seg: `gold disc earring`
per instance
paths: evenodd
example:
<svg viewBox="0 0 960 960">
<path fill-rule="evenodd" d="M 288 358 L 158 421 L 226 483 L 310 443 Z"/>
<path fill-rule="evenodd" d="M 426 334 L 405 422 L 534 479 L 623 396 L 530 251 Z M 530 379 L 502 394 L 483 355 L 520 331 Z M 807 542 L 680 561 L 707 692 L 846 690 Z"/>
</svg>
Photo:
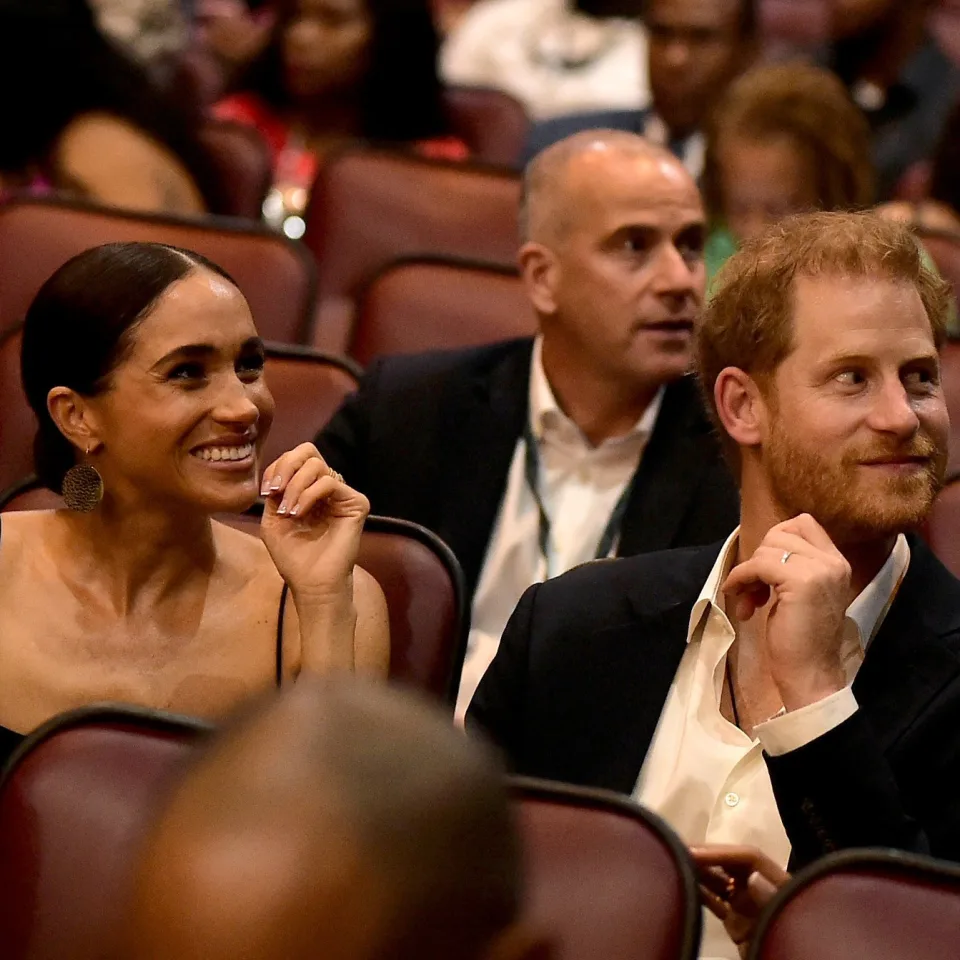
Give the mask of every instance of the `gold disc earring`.
<svg viewBox="0 0 960 960">
<path fill-rule="evenodd" d="M 61 490 L 65 505 L 72 510 L 83 513 L 88 513 L 94 510 L 101 500 L 104 493 L 103 478 L 94 467 L 86 463 L 78 463 L 67 470 L 63 478 Z M 89 455 L 90 447 L 84 452 Z"/>
</svg>

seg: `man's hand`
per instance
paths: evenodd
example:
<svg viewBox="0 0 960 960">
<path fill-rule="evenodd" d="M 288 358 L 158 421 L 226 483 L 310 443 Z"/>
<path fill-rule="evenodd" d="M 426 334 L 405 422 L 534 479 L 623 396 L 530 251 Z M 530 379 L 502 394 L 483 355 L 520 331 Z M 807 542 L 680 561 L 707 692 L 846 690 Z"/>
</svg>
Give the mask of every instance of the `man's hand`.
<svg viewBox="0 0 960 960">
<path fill-rule="evenodd" d="M 840 655 L 840 643 L 846 609 L 852 599 L 850 566 L 821 526 L 807 513 L 771 527 L 753 556 L 733 568 L 722 587 L 738 620 L 746 621 L 773 597 L 766 624 L 765 643 L 771 674 L 788 712 L 821 700 L 845 687 L 846 680 Z"/>
</svg>

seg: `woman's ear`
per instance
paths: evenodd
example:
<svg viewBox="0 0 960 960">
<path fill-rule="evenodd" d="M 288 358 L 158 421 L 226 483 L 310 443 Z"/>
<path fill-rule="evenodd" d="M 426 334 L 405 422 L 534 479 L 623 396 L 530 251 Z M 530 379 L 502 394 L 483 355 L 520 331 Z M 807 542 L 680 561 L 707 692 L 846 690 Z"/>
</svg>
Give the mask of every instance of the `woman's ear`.
<svg viewBox="0 0 960 960">
<path fill-rule="evenodd" d="M 47 398 L 47 410 L 55 425 L 70 443 L 84 451 L 91 452 L 103 444 L 99 437 L 97 418 L 89 399 L 67 387 L 54 387 L 49 392 Z"/>
<path fill-rule="evenodd" d="M 721 371 L 715 382 L 714 394 L 718 415 L 726 433 L 741 447 L 755 447 L 762 441 L 765 432 L 766 416 L 766 405 L 758 385 L 754 378 L 740 368 L 728 367 Z"/>
<path fill-rule="evenodd" d="M 557 280 L 558 266 L 551 250 L 541 243 L 528 242 L 521 246 L 518 255 L 518 261 L 522 279 L 527 296 L 538 314 L 549 316 L 556 312 L 555 288 Z"/>
</svg>

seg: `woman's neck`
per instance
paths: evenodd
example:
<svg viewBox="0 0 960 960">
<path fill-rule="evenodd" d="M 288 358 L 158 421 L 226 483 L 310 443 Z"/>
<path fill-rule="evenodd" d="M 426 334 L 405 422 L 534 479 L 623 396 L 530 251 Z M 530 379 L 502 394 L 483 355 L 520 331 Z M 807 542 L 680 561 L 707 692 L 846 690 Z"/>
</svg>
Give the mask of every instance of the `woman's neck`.
<svg viewBox="0 0 960 960">
<path fill-rule="evenodd" d="M 77 575 L 86 585 L 101 584 L 106 593 L 104 599 L 122 616 L 145 607 L 155 607 L 192 580 L 209 577 L 217 558 L 210 515 L 192 511 L 172 510 L 168 506 L 124 507 L 108 497 L 87 515 L 63 510 L 64 530 L 69 559 Z"/>
</svg>

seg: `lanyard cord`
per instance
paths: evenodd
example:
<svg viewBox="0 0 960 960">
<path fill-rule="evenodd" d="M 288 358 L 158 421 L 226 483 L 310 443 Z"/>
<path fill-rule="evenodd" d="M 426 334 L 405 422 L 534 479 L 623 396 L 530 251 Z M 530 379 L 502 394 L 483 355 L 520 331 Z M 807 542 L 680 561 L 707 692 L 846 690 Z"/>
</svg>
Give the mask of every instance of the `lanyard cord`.
<svg viewBox="0 0 960 960">
<path fill-rule="evenodd" d="M 525 461 L 525 480 L 537 507 L 539 516 L 538 543 L 540 552 L 547 564 L 547 576 L 550 577 L 550 552 L 551 522 L 546 510 L 539 490 L 540 464 L 538 445 L 528 422 L 524 427 Z M 625 487 L 612 511 L 595 550 L 594 559 L 605 558 L 609 556 L 619 536 L 632 489 L 632 479 Z"/>
</svg>

